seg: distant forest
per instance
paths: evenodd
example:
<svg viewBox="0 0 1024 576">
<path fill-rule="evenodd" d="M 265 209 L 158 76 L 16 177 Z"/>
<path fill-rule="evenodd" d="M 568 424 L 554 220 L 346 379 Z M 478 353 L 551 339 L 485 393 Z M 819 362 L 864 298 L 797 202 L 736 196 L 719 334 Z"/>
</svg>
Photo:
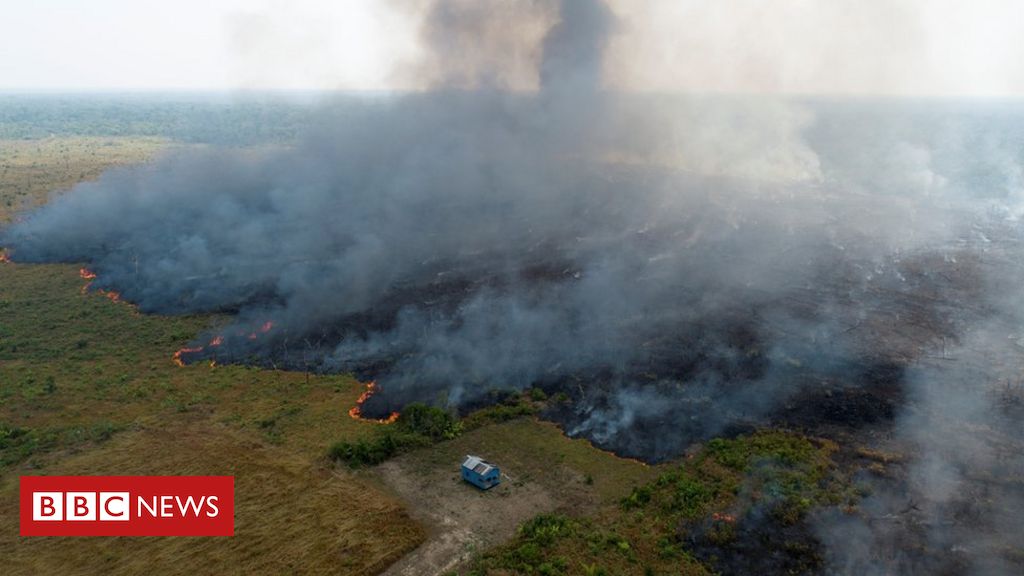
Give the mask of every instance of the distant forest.
<svg viewBox="0 0 1024 576">
<path fill-rule="evenodd" d="M 212 94 L 128 94 L 124 95 L 90 94 L 72 95 L 60 94 L 0 94 L 0 139 L 33 139 L 54 136 L 154 136 L 185 142 L 239 145 L 292 141 L 319 108 L 314 97 L 250 94 L 235 96 Z"/>
</svg>

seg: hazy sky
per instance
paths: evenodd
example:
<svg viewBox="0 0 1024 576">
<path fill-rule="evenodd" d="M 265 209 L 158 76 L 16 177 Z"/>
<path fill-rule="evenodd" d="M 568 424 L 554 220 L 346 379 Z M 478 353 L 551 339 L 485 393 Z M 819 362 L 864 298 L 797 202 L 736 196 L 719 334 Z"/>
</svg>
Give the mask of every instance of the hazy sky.
<svg viewBox="0 0 1024 576">
<path fill-rule="evenodd" d="M 610 0 L 621 24 L 609 55 L 607 74 L 610 84 L 623 88 L 666 91 L 947 95 L 1024 95 L 1024 0 Z M 407 69 L 418 58 L 417 14 L 393 8 L 418 4 L 416 0 L 177 0 L 0 0 L 0 90 L 210 89 L 269 88 L 292 89 L 380 89 L 412 87 L 408 75 L 394 72 Z"/>
</svg>

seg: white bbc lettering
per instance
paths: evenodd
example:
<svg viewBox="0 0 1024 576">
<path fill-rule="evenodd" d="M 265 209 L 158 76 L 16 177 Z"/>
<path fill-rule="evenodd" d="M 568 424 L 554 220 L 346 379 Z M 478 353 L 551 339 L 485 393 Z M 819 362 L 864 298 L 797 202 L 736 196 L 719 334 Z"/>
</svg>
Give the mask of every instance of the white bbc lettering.
<svg viewBox="0 0 1024 576">
<path fill-rule="evenodd" d="M 171 518 L 169 517 L 174 517 L 174 497 L 169 495 L 160 496 L 160 517 Z"/>
<path fill-rule="evenodd" d="M 175 495 L 162 495 L 149 498 L 137 497 L 137 517 L 170 518 L 179 518 L 199 517 L 204 514 L 213 519 L 219 515 L 218 496 L 202 496 L 197 500 L 193 495 L 185 498 Z"/>
<path fill-rule="evenodd" d="M 96 492 L 67 492 L 65 500 L 65 519 L 69 521 L 95 521 L 97 517 L 96 502 L 97 496 Z"/>
<path fill-rule="evenodd" d="M 137 512 L 137 517 L 142 518 L 144 509 L 150 517 L 157 517 L 157 499 L 155 496 L 151 502 L 140 496 L 137 500 L 138 505 Z"/>
<path fill-rule="evenodd" d="M 33 521 L 63 521 L 63 506 L 64 494 L 61 492 L 33 492 Z"/>
<path fill-rule="evenodd" d="M 99 520 L 104 521 L 129 521 L 130 517 L 130 496 L 128 492 L 99 492 Z"/>
<path fill-rule="evenodd" d="M 219 499 L 218 496 L 211 496 L 207 498 L 207 504 L 210 509 L 206 513 L 207 516 L 212 518 L 219 516 L 219 508 L 216 503 Z"/>
</svg>

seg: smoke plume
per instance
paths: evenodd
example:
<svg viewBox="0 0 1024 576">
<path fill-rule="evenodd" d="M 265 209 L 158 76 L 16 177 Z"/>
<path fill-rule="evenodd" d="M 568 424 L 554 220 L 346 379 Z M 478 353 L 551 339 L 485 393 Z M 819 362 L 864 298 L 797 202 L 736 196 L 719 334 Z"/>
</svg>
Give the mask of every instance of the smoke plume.
<svg viewBox="0 0 1024 576">
<path fill-rule="evenodd" d="M 381 415 L 417 400 L 461 410 L 494 400 L 494 393 L 537 386 L 572 398 L 547 416 L 617 452 L 652 460 L 676 457 L 694 440 L 770 422 L 822 433 L 895 421 L 896 441 L 923 445 L 922 458 L 911 470 L 923 515 L 941 518 L 969 470 L 1020 474 L 1020 460 L 978 450 L 969 431 L 985 425 L 1017 442 L 1021 413 L 998 409 L 986 348 L 1004 349 L 1007 366 L 1019 365 L 1019 300 L 1005 297 L 1019 259 L 1024 119 L 1016 108 L 978 109 L 959 104 L 839 103 L 756 98 L 647 95 L 607 91 L 602 84 L 603 55 L 618 22 L 600 0 L 506 3 L 491 12 L 472 2 L 435 0 L 424 22 L 423 37 L 434 49 L 421 65 L 433 89 L 419 93 L 327 102 L 298 145 L 274 150 L 206 150 L 175 153 L 146 166 L 115 170 L 60 197 L 2 233 L 16 260 L 86 262 L 98 275 L 94 288 L 115 289 L 148 313 L 229 312 L 232 325 L 202 336 L 182 359 L 248 363 L 314 371 L 349 371 L 378 381 L 380 391 L 363 408 Z M 819 531 L 840 574 L 875 565 L 843 541 L 891 535 L 877 523 L 822 518 Z M 467 57 L 466 45 L 484 29 L 509 34 L 505 21 L 521 16 L 537 45 L 523 48 L 522 38 L 493 38 Z M 941 545 L 964 540 L 983 550 L 982 536 L 926 529 Z M 506 91 L 509 78 L 535 74 L 534 92 Z M 1012 514 L 996 513 L 988 524 L 994 531 L 1020 527 Z M 1019 491 L 996 497 L 1004 511 L 1019 510 Z M 882 487 L 872 502 L 887 510 L 899 498 Z M 945 370 L 941 354 L 955 355 L 959 363 Z M 967 565 L 982 557 L 968 551 Z"/>
</svg>

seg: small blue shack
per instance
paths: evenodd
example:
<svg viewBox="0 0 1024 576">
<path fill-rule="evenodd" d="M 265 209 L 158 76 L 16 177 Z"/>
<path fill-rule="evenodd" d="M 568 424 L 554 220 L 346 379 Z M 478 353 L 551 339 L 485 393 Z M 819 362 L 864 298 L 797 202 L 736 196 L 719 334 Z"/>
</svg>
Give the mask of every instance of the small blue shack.
<svg viewBox="0 0 1024 576">
<path fill-rule="evenodd" d="M 483 460 L 483 459 L 477 456 L 467 455 L 461 467 L 461 473 L 463 480 L 472 484 L 483 490 L 492 488 L 500 483 L 500 469 L 496 466 Z"/>
</svg>

